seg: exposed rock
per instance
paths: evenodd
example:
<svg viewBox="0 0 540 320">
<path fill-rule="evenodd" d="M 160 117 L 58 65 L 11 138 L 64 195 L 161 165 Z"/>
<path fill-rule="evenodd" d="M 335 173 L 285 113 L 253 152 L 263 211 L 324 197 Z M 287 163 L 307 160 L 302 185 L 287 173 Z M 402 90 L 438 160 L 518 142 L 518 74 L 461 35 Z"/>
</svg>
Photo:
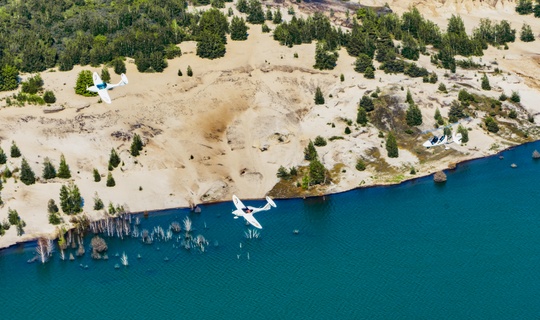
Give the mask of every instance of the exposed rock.
<svg viewBox="0 0 540 320">
<path fill-rule="evenodd" d="M 445 173 L 443 171 L 439 171 L 435 173 L 433 177 L 434 181 L 434 182 L 438 183 L 442 183 L 447 181 L 447 177 Z"/>
<path fill-rule="evenodd" d="M 42 108 L 42 111 L 45 113 L 51 113 L 58 112 L 64 110 L 64 106 L 60 105 L 56 105 L 58 106 L 47 106 Z"/>
<path fill-rule="evenodd" d="M 540 154 L 537 150 L 534 150 L 533 154 L 532 152 L 532 158 L 534 159 L 538 159 L 540 158 Z"/>
</svg>

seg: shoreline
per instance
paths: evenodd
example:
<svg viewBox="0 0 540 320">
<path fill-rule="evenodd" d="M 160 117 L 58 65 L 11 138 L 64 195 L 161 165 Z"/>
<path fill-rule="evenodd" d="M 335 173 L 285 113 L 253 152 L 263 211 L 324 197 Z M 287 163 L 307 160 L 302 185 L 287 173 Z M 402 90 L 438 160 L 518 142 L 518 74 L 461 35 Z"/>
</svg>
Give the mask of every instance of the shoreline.
<svg viewBox="0 0 540 320">
<path fill-rule="evenodd" d="M 354 188 L 335 192 L 327 193 L 320 195 L 311 195 L 302 197 L 276 198 L 272 198 L 275 200 L 303 200 L 323 197 L 341 194 L 361 189 L 368 189 L 384 187 L 394 187 L 402 184 L 409 183 L 422 179 L 429 179 L 435 172 L 405 180 L 398 183 L 368 185 L 364 186 L 358 186 Z M 486 156 L 468 159 L 455 163 L 455 167 L 443 169 L 441 171 L 456 171 L 460 165 L 467 163 L 490 158 L 495 157 L 501 153 L 510 150 L 531 144 L 540 142 L 540 138 L 539 140 L 531 141 L 517 145 L 511 146 L 507 148 L 500 150 L 496 153 Z M 194 211 L 189 207 L 169 207 L 171 208 L 151 209 L 138 212 L 129 212 L 128 215 L 144 215 L 148 212 L 149 216 L 153 213 L 174 210 L 187 210 Z M 5 247 L 0 247 L 0 253 L 5 250 L 37 241 L 40 236 L 36 236 L 36 237 L 17 242 Z M 229 202 L 233 200 L 219 200 L 217 201 L 208 202 L 197 204 L 195 206 L 204 205 L 202 206 L 212 205 Z M 242 198 L 246 201 L 263 200 L 265 198 Z M 98 221 L 103 220 L 106 218 L 97 218 L 90 221 Z M 204 211 L 202 211 L 196 214 L 203 214 Z M 75 227 L 71 227 L 68 231 Z M 56 240 L 57 238 L 52 239 Z"/>
</svg>

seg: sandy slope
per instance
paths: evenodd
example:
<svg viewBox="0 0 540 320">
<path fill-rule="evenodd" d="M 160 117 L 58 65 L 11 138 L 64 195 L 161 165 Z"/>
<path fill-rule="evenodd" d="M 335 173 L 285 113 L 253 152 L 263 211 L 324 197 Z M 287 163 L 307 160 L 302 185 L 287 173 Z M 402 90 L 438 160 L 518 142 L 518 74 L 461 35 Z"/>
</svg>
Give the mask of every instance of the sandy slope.
<svg viewBox="0 0 540 320">
<path fill-rule="evenodd" d="M 378 72 L 375 80 L 367 80 L 352 70 L 354 59 L 341 49 L 337 68 L 323 72 L 313 69 L 315 43 L 287 48 L 276 43 L 270 34 L 262 34 L 259 26 L 251 26 L 249 38 L 244 42 L 228 41 L 226 58 L 205 61 L 195 56 L 195 43 L 181 43 L 182 57 L 169 61 L 169 66 L 163 73 L 140 74 L 131 60 L 127 63 L 129 85 L 109 92 L 114 102 L 110 105 L 98 103 L 98 98 L 86 98 L 75 95 L 73 88 L 78 74 L 82 69 L 99 70 L 88 67 L 78 67 L 68 72 L 42 72 L 46 88 L 55 92 L 59 105 L 67 106 L 62 112 L 45 114 L 39 106 L 0 108 L 0 145 L 8 154 L 12 140 L 16 142 L 38 177 L 42 174 L 44 157 L 49 157 L 57 167 L 62 152 L 71 168 L 72 179 L 80 189 L 85 200 L 84 211 L 94 219 L 105 214 L 93 210 L 93 198 L 96 192 L 106 205 L 110 203 L 124 205 L 131 212 L 185 206 L 208 201 L 228 200 L 233 193 L 243 198 L 261 198 L 277 183 L 276 172 L 280 165 L 289 167 L 308 164 L 303 161 L 303 147 L 316 136 L 342 136 L 346 125 L 342 118 L 355 119 L 357 104 L 362 95 L 379 87 L 386 93 L 399 95 L 402 103 L 406 94 L 399 87 L 411 88 L 416 103 L 422 107 L 424 118 L 423 131 L 434 127 L 433 115 L 437 106 L 445 116 L 458 88 L 445 95 L 437 93 L 437 85 L 423 84 L 421 79 L 410 79 L 401 75 L 388 75 Z M 6 217 L 8 208 L 16 209 L 27 224 L 25 236 L 17 237 L 13 226 L 0 241 L 0 248 L 42 234 L 52 234 L 56 230 L 47 221 L 47 201 L 52 198 L 57 201 L 61 185 L 67 182 L 59 179 L 28 186 L 9 178 L 1 194 L 5 204 L 0 210 L 0 221 Z M 367 150 L 376 146 L 384 150 L 376 128 L 357 128 L 343 140 L 337 140 L 318 150 L 327 169 L 341 164 L 346 172 L 341 175 L 338 183 L 329 187 L 329 193 L 365 185 L 390 182 L 371 169 L 361 172 L 354 169 L 357 157 L 366 155 Z M 503 91 L 520 90 L 525 108 L 534 113 L 540 109 L 534 102 L 540 97 L 536 84 L 537 60 L 522 59 L 538 52 L 540 41 L 526 45 L 518 41 L 507 52 L 491 48 L 483 59 L 487 61 L 497 61 L 502 69 L 513 73 L 491 77 L 492 85 L 501 88 L 486 94 L 496 97 Z M 409 167 L 415 166 L 420 174 L 427 174 L 457 161 L 484 156 L 497 151 L 490 148 L 495 142 L 504 147 L 504 141 L 479 129 L 477 119 L 466 125 L 471 128 L 471 142 L 466 146 L 450 145 L 456 150 L 439 162 L 421 163 L 413 153 L 401 149 L 399 159 L 388 159 L 382 151 L 382 158 L 408 178 Z M 118 149 L 123 164 L 112 172 L 117 186 L 108 189 L 105 184 L 110 148 Z M 443 78 L 444 70 L 435 70 L 448 87 L 465 83 L 479 89 L 479 78 L 474 72 L 460 72 L 463 77 L 452 80 Z M 147 144 L 142 155 L 135 159 L 129 155 L 130 137 L 135 133 L 140 134 Z M 325 106 L 314 106 L 313 97 L 317 86 L 321 87 L 327 98 Z M 97 168 L 104 178 L 99 184 L 93 181 L 92 168 Z M 9 168 L 20 167 L 20 159 L 8 159 Z M 428 57 L 423 57 L 419 63 L 431 70 Z M 192 66 L 194 77 L 186 77 L 187 65 Z M 341 73 L 346 77 L 344 83 L 338 79 Z M 178 68 L 184 72 L 183 78 L 177 75 Z M 118 76 L 113 74 L 112 82 L 118 81 Z M 426 138 L 418 137 L 419 144 Z M 12 93 L 2 93 L 4 98 Z"/>
</svg>

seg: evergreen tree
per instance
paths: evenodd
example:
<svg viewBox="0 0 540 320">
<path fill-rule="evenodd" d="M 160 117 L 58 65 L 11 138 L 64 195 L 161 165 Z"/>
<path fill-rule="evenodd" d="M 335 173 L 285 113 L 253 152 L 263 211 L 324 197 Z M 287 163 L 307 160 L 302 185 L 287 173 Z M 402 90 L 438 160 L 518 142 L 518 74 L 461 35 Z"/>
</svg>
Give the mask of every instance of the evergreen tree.
<svg viewBox="0 0 540 320">
<path fill-rule="evenodd" d="M 321 105 L 325 103 L 325 100 L 322 92 L 319 86 L 318 88 L 317 86 L 314 100 L 316 105 Z"/>
<path fill-rule="evenodd" d="M 48 202 L 48 213 L 58 213 L 59 211 L 59 209 L 54 200 L 55 199 L 50 199 Z"/>
<path fill-rule="evenodd" d="M 448 115 L 450 124 L 451 123 L 457 122 L 460 118 L 465 118 L 464 107 L 458 101 L 454 100 L 451 104 L 451 106 Z"/>
<path fill-rule="evenodd" d="M 369 112 L 374 110 L 374 104 L 372 98 L 371 98 L 367 95 L 363 95 L 359 103 L 359 106 L 366 110 L 365 111 Z"/>
<path fill-rule="evenodd" d="M 43 99 L 47 104 L 51 104 L 55 102 L 56 102 L 56 98 L 53 92 L 49 90 L 47 90 L 44 92 Z"/>
<path fill-rule="evenodd" d="M 487 74 L 484 73 L 484 74 L 481 80 L 481 87 L 482 89 L 487 91 L 491 90 L 491 88 Z"/>
<path fill-rule="evenodd" d="M 437 123 L 438 125 L 442 125 L 444 124 L 444 120 L 438 108 L 437 108 L 435 112 L 434 118 L 435 118 L 436 121 L 437 119 Z"/>
<path fill-rule="evenodd" d="M 60 192 L 60 206 L 63 212 L 68 215 L 76 214 L 82 212 L 82 198 L 79 189 L 76 185 L 71 182 L 68 186 L 62 185 Z"/>
<path fill-rule="evenodd" d="M 44 161 L 44 165 L 42 177 L 47 180 L 48 179 L 52 179 L 56 177 L 56 170 L 52 163 L 51 163 L 49 158 L 45 158 Z"/>
<path fill-rule="evenodd" d="M 0 72 L 0 91 L 7 91 L 14 90 L 18 87 L 19 83 L 18 81 L 19 75 L 19 71 L 13 66 L 6 64 L 4 64 L 1 69 Z"/>
<path fill-rule="evenodd" d="M 485 118 L 484 122 L 488 131 L 491 132 L 496 133 L 499 131 L 499 127 L 497 123 L 492 117 L 488 116 L 489 117 Z"/>
<path fill-rule="evenodd" d="M 334 69 L 337 60 L 339 56 L 337 52 L 331 52 L 327 50 L 328 47 L 325 41 L 322 42 L 318 42 L 316 46 L 315 59 L 315 64 L 313 67 L 317 69 L 323 70 L 327 69 L 330 70 Z"/>
<path fill-rule="evenodd" d="M 141 150 L 143 149 L 143 144 L 141 139 L 139 135 L 138 134 L 134 134 L 133 140 L 130 148 L 131 154 L 131 155 L 135 157 L 139 155 Z"/>
<path fill-rule="evenodd" d="M 12 173 L 8 166 L 6 164 L 6 166 L 3 173 L 4 178 L 10 178 L 12 177 Z"/>
<path fill-rule="evenodd" d="M 235 15 L 232 19 L 230 29 L 231 35 L 231 39 L 236 41 L 237 40 L 246 40 L 248 36 L 247 32 L 248 28 L 245 23 L 244 19 L 236 16 Z"/>
<path fill-rule="evenodd" d="M 4 152 L 2 148 L 0 146 L 0 164 L 5 164 L 7 161 L 7 156 Z"/>
<path fill-rule="evenodd" d="M 249 6 L 247 0 L 238 0 L 236 4 L 236 6 L 237 10 L 241 13 L 247 13 Z"/>
<path fill-rule="evenodd" d="M 397 158 L 399 154 L 398 153 L 398 148 L 396 139 L 393 133 L 391 132 L 389 132 L 386 142 L 386 148 L 388 155 L 388 157 L 393 158 Z"/>
<path fill-rule="evenodd" d="M 114 187 L 115 185 L 115 181 L 113 177 L 111 172 L 109 172 L 107 177 L 106 186 L 109 187 Z"/>
<path fill-rule="evenodd" d="M 406 100 L 406 102 L 410 104 L 414 104 L 414 100 L 412 99 L 412 95 L 409 89 L 407 89 Z"/>
<path fill-rule="evenodd" d="M 97 169 L 95 167 L 93 170 L 93 174 L 94 180 L 95 182 L 99 182 L 101 181 L 101 177 Z"/>
<path fill-rule="evenodd" d="M 304 159 L 310 161 L 311 161 L 317 158 L 318 156 L 317 152 L 314 145 L 312 141 L 310 140 L 307 147 L 304 150 Z"/>
<path fill-rule="evenodd" d="M 188 65 L 187 70 L 187 76 L 191 77 L 193 76 L 193 72 L 191 67 L 192 66 Z"/>
<path fill-rule="evenodd" d="M 266 23 L 263 23 L 261 27 L 263 33 L 269 33 L 271 31 L 269 27 L 268 27 Z"/>
<path fill-rule="evenodd" d="M 120 164 L 121 160 L 119 156 L 114 148 L 112 148 L 111 151 L 109 161 L 109 166 L 115 168 Z"/>
<path fill-rule="evenodd" d="M 76 94 L 88 97 L 91 96 L 97 96 L 97 93 L 93 92 L 87 90 L 88 87 L 93 86 L 93 81 L 92 72 L 88 70 L 82 70 L 78 75 L 76 83 L 75 92 Z"/>
<path fill-rule="evenodd" d="M 525 23 L 522 27 L 520 35 L 520 40 L 524 42 L 531 42 L 535 41 L 535 37 L 531 28 L 530 25 L 526 24 Z"/>
<path fill-rule="evenodd" d="M 421 111 L 414 103 L 410 103 L 408 108 L 406 112 L 406 121 L 409 126 L 417 126 L 422 124 L 422 116 Z"/>
<path fill-rule="evenodd" d="M 370 67 L 373 69 L 372 58 L 365 54 L 361 52 L 355 62 L 355 66 L 354 69 L 355 71 L 360 73 L 364 73 L 367 68 Z"/>
<path fill-rule="evenodd" d="M 94 198 L 94 205 L 93 209 L 97 211 L 98 210 L 102 210 L 104 207 L 103 201 L 101 200 L 96 191 Z"/>
<path fill-rule="evenodd" d="M 537 0 L 536 3 L 533 8 L 534 17 L 536 18 L 540 17 L 540 1 Z"/>
<path fill-rule="evenodd" d="M 373 79 L 375 78 L 374 69 L 375 68 L 369 67 L 368 67 L 365 69 L 364 76 L 367 79 Z"/>
<path fill-rule="evenodd" d="M 530 0 L 519 0 L 518 3 L 515 8 L 515 11 L 521 15 L 527 15 L 533 12 L 533 8 L 532 1 Z"/>
<path fill-rule="evenodd" d="M 59 168 L 57 174 L 57 176 L 58 178 L 67 179 L 71 178 L 71 175 L 69 167 L 66 162 L 63 154 L 61 154 Z"/>
<path fill-rule="evenodd" d="M 112 63 L 113 67 L 115 73 L 119 75 L 123 73 L 126 73 L 127 70 L 126 69 L 125 63 L 123 59 L 119 57 L 118 57 L 114 59 L 113 59 Z"/>
<path fill-rule="evenodd" d="M 34 94 L 36 94 L 44 89 L 43 88 L 44 83 L 40 75 L 38 74 L 27 79 L 27 81 L 22 82 L 22 86 L 21 91 L 25 93 Z"/>
<path fill-rule="evenodd" d="M 213 33 L 205 32 L 199 37 L 199 41 L 197 43 L 197 49 L 196 53 L 199 57 L 204 58 L 213 59 L 220 58 L 224 56 L 226 52 L 225 44 L 220 35 Z"/>
<path fill-rule="evenodd" d="M 21 219 L 17 211 L 18 210 L 16 210 L 9 208 L 8 209 L 8 220 L 10 224 L 14 226 L 18 224 L 21 220 Z"/>
<path fill-rule="evenodd" d="M 515 103 L 519 103 L 520 101 L 520 97 L 519 92 L 515 91 L 512 91 L 512 93 L 510 99 L 511 101 Z"/>
<path fill-rule="evenodd" d="M 321 184 L 325 182 L 326 178 L 326 170 L 323 164 L 316 158 L 310 162 L 309 169 L 309 176 L 310 184 L 314 185 L 317 184 Z"/>
<path fill-rule="evenodd" d="M 458 127 L 457 132 L 461 134 L 462 136 L 461 142 L 463 143 L 467 143 L 469 141 L 468 130 L 460 124 Z"/>
<path fill-rule="evenodd" d="M 270 9 L 269 7 L 266 12 L 266 14 L 265 19 L 269 21 L 272 21 L 273 19 L 273 14 L 271 10 Z"/>
<path fill-rule="evenodd" d="M 110 74 L 108 70 L 108 68 L 103 68 L 101 71 L 101 77 L 102 81 L 106 82 L 110 82 L 111 78 Z"/>
<path fill-rule="evenodd" d="M 439 85 L 438 90 L 442 92 L 447 93 L 447 89 L 444 83 L 441 82 Z"/>
<path fill-rule="evenodd" d="M 359 107 L 358 109 L 356 122 L 361 125 L 364 126 L 368 123 L 367 113 L 365 109 L 363 107 Z"/>
<path fill-rule="evenodd" d="M 21 172 L 20 179 L 24 184 L 29 185 L 34 184 L 35 182 L 35 175 L 33 171 L 30 167 L 26 159 L 24 158 L 22 159 L 21 168 Z"/>
<path fill-rule="evenodd" d="M 10 156 L 13 158 L 17 158 L 21 156 L 21 153 L 18 147 L 14 141 L 12 141 L 12 143 L 10 151 Z"/>
<path fill-rule="evenodd" d="M 264 23 L 265 19 L 265 15 L 260 2 L 257 0 L 250 0 L 247 19 L 246 18 L 247 22 L 254 24 L 260 24 Z"/>
<path fill-rule="evenodd" d="M 276 25 L 281 23 L 282 21 L 282 16 L 279 8 L 277 8 L 274 15 L 273 20 L 272 20 L 275 25 L 276 23 Z"/>
</svg>

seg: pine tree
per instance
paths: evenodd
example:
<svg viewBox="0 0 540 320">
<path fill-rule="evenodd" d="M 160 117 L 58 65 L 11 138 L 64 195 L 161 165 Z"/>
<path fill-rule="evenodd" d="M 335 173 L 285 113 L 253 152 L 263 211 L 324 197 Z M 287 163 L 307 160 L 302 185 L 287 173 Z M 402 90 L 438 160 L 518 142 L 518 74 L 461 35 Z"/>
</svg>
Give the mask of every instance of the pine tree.
<svg viewBox="0 0 540 320">
<path fill-rule="evenodd" d="M 447 89 L 444 83 L 440 82 L 442 83 L 439 84 L 438 91 L 444 92 L 442 93 L 447 93 Z"/>
<path fill-rule="evenodd" d="M 370 67 L 367 67 L 364 72 L 364 77 L 367 79 L 374 79 L 375 77 L 374 68 Z"/>
<path fill-rule="evenodd" d="M 520 35 L 520 40 L 524 42 L 531 42 L 535 41 L 535 37 L 531 28 L 530 25 L 526 24 L 525 23 L 522 27 Z"/>
<path fill-rule="evenodd" d="M 422 116 L 421 111 L 414 103 L 410 103 L 409 107 L 406 112 L 406 121 L 409 126 L 417 126 L 422 124 Z"/>
<path fill-rule="evenodd" d="M 314 68 L 322 70 L 330 70 L 334 69 L 337 60 L 339 56 L 337 52 L 329 51 L 326 42 L 323 41 L 316 44 L 315 59 L 315 63 Z"/>
<path fill-rule="evenodd" d="M 467 143 L 469 141 L 468 130 L 460 124 L 458 127 L 457 132 L 461 134 L 462 135 L 461 142 L 463 143 Z"/>
<path fill-rule="evenodd" d="M 193 72 L 191 66 L 188 65 L 187 70 L 187 76 L 191 77 L 193 76 Z"/>
<path fill-rule="evenodd" d="M 77 214 L 82 212 L 82 198 L 78 187 L 74 184 L 71 181 L 68 186 L 62 185 L 60 192 L 60 206 L 63 212 L 68 215 Z"/>
<path fill-rule="evenodd" d="M 115 181 L 113 177 L 111 172 L 109 172 L 107 177 L 106 186 L 109 187 L 114 187 L 115 185 Z"/>
<path fill-rule="evenodd" d="M 241 13 L 247 13 L 249 6 L 247 0 L 238 0 L 236 4 L 236 6 L 237 10 Z"/>
<path fill-rule="evenodd" d="M 24 184 L 29 185 L 34 184 L 35 182 L 35 175 L 33 171 L 30 167 L 26 159 L 24 157 L 22 160 L 21 168 L 21 172 L 20 179 Z"/>
<path fill-rule="evenodd" d="M 108 68 L 103 68 L 101 71 L 101 77 L 102 81 L 107 82 L 109 82 L 111 79 L 110 72 L 109 74 Z"/>
<path fill-rule="evenodd" d="M 49 90 L 47 90 L 44 92 L 43 99 L 47 104 L 51 104 L 55 102 L 56 102 L 56 98 L 53 92 Z"/>
<path fill-rule="evenodd" d="M 318 88 L 317 86 L 314 100 L 316 105 L 321 105 L 325 103 L 325 100 L 322 92 L 319 86 Z"/>
<path fill-rule="evenodd" d="M 412 99 L 412 95 L 409 89 L 407 89 L 406 100 L 406 102 L 410 104 L 414 104 L 414 100 Z"/>
<path fill-rule="evenodd" d="M 126 68 L 125 63 L 122 58 L 118 57 L 114 59 L 113 59 L 112 63 L 113 67 L 115 73 L 119 75 L 123 73 L 126 73 Z"/>
<path fill-rule="evenodd" d="M 444 120 L 438 108 L 437 108 L 435 112 L 434 118 L 435 118 L 436 121 L 437 119 L 437 123 L 438 125 L 442 125 L 444 124 Z"/>
<path fill-rule="evenodd" d="M 257 0 L 250 0 L 249 5 L 247 20 L 247 22 L 254 24 L 260 24 L 264 23 L 265 19 L 265 15 L 260 2 Z"/>
<path fill-rule="evenodd" d="M 374 110 L 374 104 L 372 98 L 371 98 L 367 95 L 363 95 L 359 103 L 359 106 L 365 109 L 365 111 L 369 112 Z"/>
<path fill-rule="evenodd" d="M 111 150 L 109 161 L 109 166 L 113 168 L 115 168 L 120 164 L 121 160 L 116 151 L 113 147 Z"/>
<path fill-rule="evenodd" d="M 310 140 L 307 147 L 304 150 L 304 159 L 310 161 L 311 161 L 317 158 L 318 156 L 316 149 L 312 141 Z"/>
<path fill-rule="evenodd" d="M 369 67 L 373 68 L 372 59 L 371 57 L 364 53 L 360 53 L 358 57 L 355 62 L 355 66 L 354 69 L 355 71 L 360 73 L 364 73 L 367 68 Z"/>
<path fill-rule="evenodd" d="M 50 161 L 49 158 L 45 158 L 44 163 L 44 165 L 42 177 L 47 180 L 48 179 L 52 179 L 56 177 L 56 170 L 53 165 Z"/>
<path fill-rule="evenodd" d="M 282 21 L 282 16 L 279 8 L 277 8 L 274 15 L 273 20 L 272 20 L 275 25 L 276 23 L 276 25 L 281 23 Z"/>
<path fill-rule="evenodd" d="M 62 185 L 60 191 L 60 206 L 62 210 L 65 214 L 69 214 L 70 210 L 69 193 L 68 188 L 64 185 Z"/>
<path fill-rule="evenodd" d="M 96 191 L 94 198 L 94 205 L 93 209 L 96 210 L 100 210 L 104 208 L 104 206 L 103 202 L 99 197 Z"/>
<path fill-rule="evenodd" d="M 388 157 L 393 158 L 397 158 L 399 154 L 398 153 L 398 148 L 396 139 L 393 133 L 391 132 L 389 132 L 386 142 L 386 148 L 388 155 Z"/>
<path fill-rule="evenodd" d="M 134 134 L 133 140 L 131 145 L 130 150 L 131 155 L 135 157 L 139 155 L 141 150 L 143 149 L 143 144 L 141 139 L 139 135 L 138 134 Z"/>
<path fill-rule="evenodd" d="M 97 96 L 97 93 L 93 92 L 87 90 L 87 88 L 93 85 L 93 81 L 92 72 L 88 70 L 82 70 L 78 75 L 76 83 L 75 92 L 76 94 L 88 97 L 91 96 Z"/>
<path fill-rule="evenodd" d="M 310 184 L 314 185 L 315 184 L 321 184 L 325 182 L 326 178 L 326 170 L 324 166 L 318 159 L 315 159 L 310 162 L 309 169 L 309 176 Z"/>
<path fill-rule="evenodd" d="M 66 162 L 65 159 L 64 155 L 62 154 L 60 158 L 60 162 L 59 167 L 57 174 L 57 176 L 58 178 L 67 179 L 71 178 L 71 175 L 69 167 Z"/>
<path fill-rule="evenodd" d="M 246 40 L 248 36 L 247 32 L 248 28 L 245 23 L 244 19 L 236 16 L 235 15 L 232 19 L 230 27 L 230 31 L 231 39 L 236 41 L 241 40 Z"/>
<path fill-rule="evenodd" d="M 10 151 L 10 156 L 13 158 L 17 158 L 21 156 L 21 153 L 18 147 L 14 141 L 12 141 L 12 143 Z"/>
<path fill-rule="evenodd" d="M 95 182 L 99 182 L 101 181 L 101 177 L 97 169 L 95 167 L 93 170 L 93 174 L 94 180 Z"/>
<path fill-rule="evenodd" d="M 363 107 L 359 107 L 358 109 L 356 122 L 361 125 L 364 126 L 368 123 L 367 113 L 365 109 Z"/>
<path fill-rule="evenodd" d="M 0 146 L 0 164 L 5 164 L 7 161 L 7 156 L 4 152 L 2 148 Z"/>
<path fill-rule="evenodd" d="M 482 89 L 487 91 L 491 90 L 491 86 L 490 85 L 489 80 L 485 72 L 481 80 L 481 87 Z"/>
<path fill-rule="evenodd" d="M 499 131 L 499 127 L 497 123 L 492 117 L 488 116 L 484 121 L 485 124 L 488 131 L 491 132 L 496 133 Z"/>
</svg>

